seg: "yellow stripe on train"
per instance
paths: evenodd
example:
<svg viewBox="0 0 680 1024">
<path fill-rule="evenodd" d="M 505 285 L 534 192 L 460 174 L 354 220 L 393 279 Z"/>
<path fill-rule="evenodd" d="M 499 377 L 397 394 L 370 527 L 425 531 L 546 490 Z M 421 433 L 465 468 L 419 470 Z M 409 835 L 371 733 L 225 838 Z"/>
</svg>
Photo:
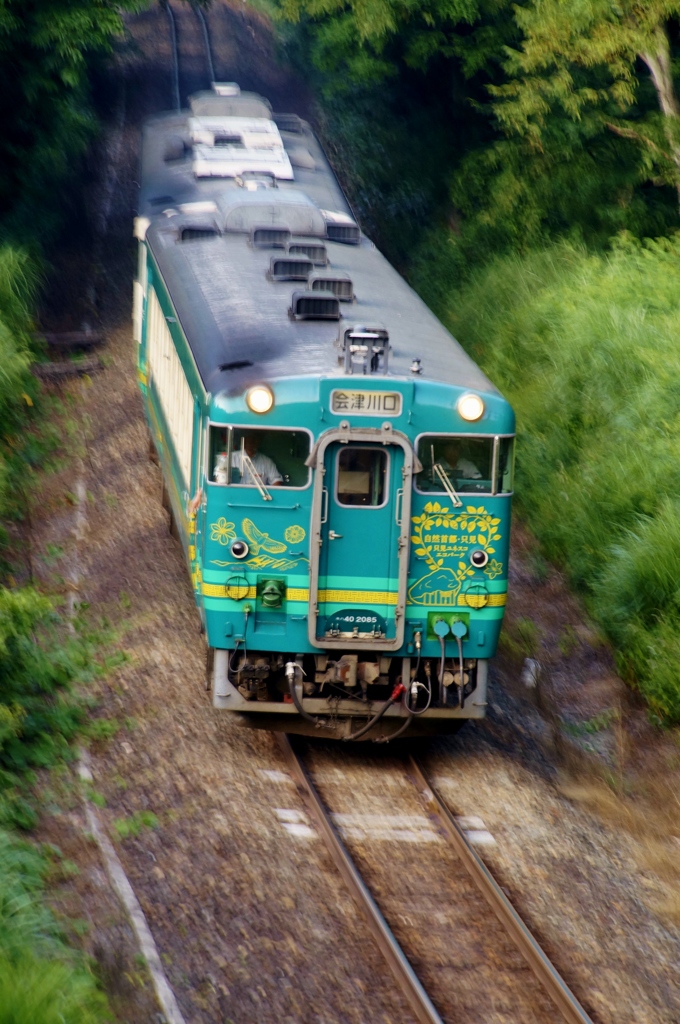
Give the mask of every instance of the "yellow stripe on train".
<svg viewBox="0 0 680 1024">
<path fill-rule="evenodd" d="M 396 605 L 399 596 L 394 592 L 383 592 L 319 589 L 318 599 L 321 603 Z M 201 590 L 204 597 L 229 598 L 238 600 L 257 599 L 257 586 L 240 587 L 237 592 L 228 593 L 225 585 L 202 582 Z M 505 606 L 507 602 L 507 593 L 496 593 L 485 595 L 486 600 L 482 602 L 479 594 L 459 594 L 456 604 L 463 607 L 470 607 L 476 609 Z M 305 588 L 287 588 L 286 597 L 288 601 L 307 603 L 309 599 L 309 590 Z"/>
</svg>

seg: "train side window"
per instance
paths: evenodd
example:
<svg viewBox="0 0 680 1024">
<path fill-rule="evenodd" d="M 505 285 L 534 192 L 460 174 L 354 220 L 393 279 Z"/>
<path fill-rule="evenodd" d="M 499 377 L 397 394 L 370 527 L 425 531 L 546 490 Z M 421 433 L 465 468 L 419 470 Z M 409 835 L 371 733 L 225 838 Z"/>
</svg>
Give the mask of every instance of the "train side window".
<svg viewBox="0 0 680 1024">
<path fill-rule="evenodd" d="M 305 488 L 310 482 L 310 471 L 305 463 L 310 451 L 311 436 L 305 430 L 278 430 L 259 428 L 211 425 L 210 429 L 209 450 L 209 480 L 213 483 L 250 487 L 257 486 L 248 466 L 250 461 L 264 485 L 270 487 Z M 242 451 L 247 457 L 242 460 Z"/>
<path fill-rule="evenodd" d="M 430 435 L 419 438 L 417 453 L 424 469 L 416 476 L 416 486 L 419 491 L 441 493 L 447 493 L 441 476 L 444 475 L 455 491 L 459 493 L 492 493 L 493 453 L 494 437 L 478 438 L 466 436 L 440 436 Z"/>
<path fill-rule="evenodd" d="M 388 461 L 387 452 L 383 449 L 347 446 L 342 448 L 338 454 L 336 480 L 336 499 L 339 504 L 344 505 L 370 507 L 379 507 L 385 505 Z"/>
</svg>

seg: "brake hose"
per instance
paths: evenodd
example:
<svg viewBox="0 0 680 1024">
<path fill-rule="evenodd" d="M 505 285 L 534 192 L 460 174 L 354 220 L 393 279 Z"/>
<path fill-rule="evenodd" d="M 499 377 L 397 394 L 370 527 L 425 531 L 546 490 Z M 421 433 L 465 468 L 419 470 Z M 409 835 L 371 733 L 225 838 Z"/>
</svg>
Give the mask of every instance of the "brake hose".
<svg viewBox="0 0 680 1024">
<path fill-rule="evenodd" d="M 357 733 L 343 737 L 343 741 L 356 741 L 368 733 L 383 716 L 386 712 L 401 696 L 405 689 L 403 682 L 399 682 L 395 686 L 391 696 L 385 701 L 380 709 L 374 717 L 363 727 Z"/>
<path fill-rule="evenodd" d="M 295 676 L 299 666 L 294 662 L 289 661 L 286 665 L 285 672 L 288 682 L 290 695 L 299 714 L 305 719 L 315 725 L 316 728 L 327 728 L 332 730 L 334 726 L 329 725 L 326 721 L 310 714 L 303 707 L 296 690 L 295 683 Z"/>
<path fill-rule="evenodd" d="M 459 705 L 462 710 L 464 703 L 464 685 L 465 687 L 463 657 L 462 638 L 457 636 L 457 641 L 459 653 L 459 673 L 460 683 L 458 688 L 459 690 Z"/>
<path fill-rule="evenodd" d="M 441 651 L 441 659 L 439 675 L 440 691 L 440 698 L 442 706 L 446 706 L 447 702 L 447 697 L 446 688 L 444 684 L 445 658 L 446 654 L 445 649 L 445 641 L 444 636 L 439 636 Z"/>
<path fill-rule="evenodd" d="M 391 735 L 377 738 L 372 742 L 379 743 L 388 743 L 404 734 L 412 722 L 414 714 L 410 706 L 409 690 L 405 687 L 405 691 L 402 697 L 402 703 L 407 712 L 407 717 L 404 723 Z"/>
</svg>

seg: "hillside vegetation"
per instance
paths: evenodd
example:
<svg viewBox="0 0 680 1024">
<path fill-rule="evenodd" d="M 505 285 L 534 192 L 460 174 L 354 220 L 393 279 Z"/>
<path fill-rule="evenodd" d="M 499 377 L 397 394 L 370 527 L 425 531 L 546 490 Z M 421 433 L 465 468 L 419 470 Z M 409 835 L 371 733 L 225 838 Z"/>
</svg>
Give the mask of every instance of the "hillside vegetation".
<svg viewBox="0 0 680 1024">
<path fill-rule="evenodd" d="M 92 82 L 122 29 L 121 9 L 138 7 L 136 0 L 72 0 L 61 4 L 46 0 L 7 0 L 0 7 L 0 451 L 0 1024 L 96 1024 L 112 1018 L 86 958 L 65 943 L 62 931 L 43 899 L 44 884 L 60 861 L 60 853 L 18 838 L 19 828 L 28 837 L 42 809 L 35 787 L 37 769 L 48 769 L 73 757 L 72 743 L 86 721 L 85 684 L 94 669 L 95 647 L 77 622 L 66 623 L 58 603 L 31 585 L 30 510 L 35 478 L 63 455 L 64 409 L 40 389 L 29 368 L 40 354 L 33 329 L 42 273 L 59 238 L 66 210 L 78 201 L 87 146 L 98 128 L 92 102 Z"/>
<path fill-rule="evenodd" d="M 402 0 L 276 0 L 283 41 L 320 90 L 322 129 L 365 227 L 511 400 L 519 418 L 517 505 L 552 559 L 562 566 L 613 643 L 623 675 L 643 693 L 657 722 L 680 722 L 680 472 L 678 432 L 680 293 L 680 107 L 676 69 L 680 55 L 680 3 L 625 0 L 431 0 L 417 4 Z"/>
<path fill-rule="evenodd" d="M 680 236 L 642 244 L 629 237 L 619 240 L 609 253 L 589 253 L 584 247 L 562 242 L 527 256 L 503 256 L 476 271 L 463 288 L 451 294 L 445 320 L 511 400 L 518 415 L 520 453 L 517 484 L 523 513 L 550 557 L 567 568 L 573 583 L 588 594 L 590 608 L 614 644 L 624 675 L 638 684 L 658 719 L 680 721 L 680 359 Z"/>
</svg>

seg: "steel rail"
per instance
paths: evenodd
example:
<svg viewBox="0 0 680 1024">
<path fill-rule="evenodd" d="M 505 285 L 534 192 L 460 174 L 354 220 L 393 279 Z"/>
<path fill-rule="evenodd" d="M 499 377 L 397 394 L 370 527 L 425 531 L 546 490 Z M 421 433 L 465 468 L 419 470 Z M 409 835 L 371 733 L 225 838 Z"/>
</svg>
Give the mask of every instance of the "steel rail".
<svg viewBox="0 0 680 1024">
<path fill-rule="evenodd" d="M 422 1024 L 444 1024 L 437 1012 L 362 879 L 341 840 L 302 760 L 286 735 L 277 732 L 277 738 L 288 763 L 300 794 L 319 827 L 334 862 L 355 900 L 364 914 L 369 928 L 396 981 L 406 998 L 417 1020 Z"/>
<path fill-rule="evenodd" d="M 192 7 L 201 25 L 203 33 L 206 51 L 208 67 L 210 77 L 209 88 L 215 80 L 215 74 L 210 43 L 209 31 L 206 17 L 202 9 L 197 3 L 193 2 Z"/>
<path fill-rule="evenodd" d="M 410 762 L 416 784 L 429 810 L 434 814 L 478 888 L 527 961 L 532 971 L 559 1009 L 568 1024 L 593 1024 L 592 1020 L 577 1000 L 477 853 L 471 846 L 448 807 L 428 780 L 416 759 L 410 755 Z"/>
<path fill-rule="evenodd" d="M 171 76 L 173 97 L 177 112 L 181 112 L 181 104 L 179 88 L 179 64 L 176 23 L 174 15 L 169 2 L 165 0 L 164 6 L 167 12 L 170 26 L 170 31 L 173 59 Z"/>
</svg>

